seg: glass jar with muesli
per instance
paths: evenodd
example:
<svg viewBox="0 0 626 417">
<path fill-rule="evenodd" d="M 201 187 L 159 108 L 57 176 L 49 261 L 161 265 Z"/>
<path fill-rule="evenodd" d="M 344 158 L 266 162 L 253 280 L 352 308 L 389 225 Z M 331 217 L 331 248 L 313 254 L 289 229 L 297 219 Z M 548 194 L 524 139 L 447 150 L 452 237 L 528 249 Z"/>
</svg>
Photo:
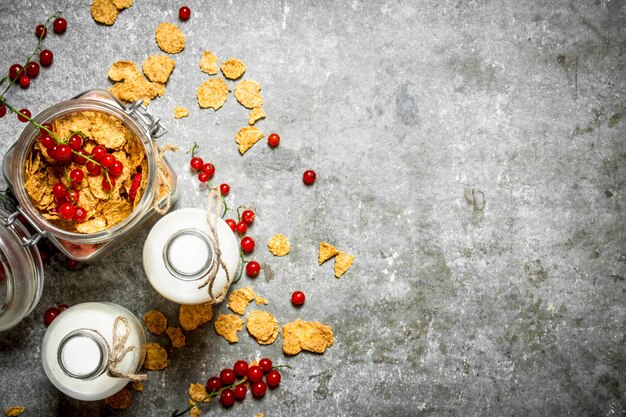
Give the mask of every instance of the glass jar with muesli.
<svg viewBox="0 0 626 417">
<path fill-rule="evenodd" d="M 68 257 L 80 261 L 89 261 L 110 253 L 149 222 L 167 211 L 176 198 L 176 174 L 163 156 L 163 150 L 159 148 L 154 140 L 166 132 L 158 118 L 154 118 L 139 102 L 124 106 L 108 92 L 101 90 L 91 90 L 73 99 L 54 105 L 33 118 L 43 129 L 29 123 L 4 159 L 3 172 L 18 202 L 17 212 L 23 215 L 36 231 L 23 239 L 23 245 L 32 245 L 45 236 Z M 8 217 L 0 215 L 6 224 Z"/>
</svg>

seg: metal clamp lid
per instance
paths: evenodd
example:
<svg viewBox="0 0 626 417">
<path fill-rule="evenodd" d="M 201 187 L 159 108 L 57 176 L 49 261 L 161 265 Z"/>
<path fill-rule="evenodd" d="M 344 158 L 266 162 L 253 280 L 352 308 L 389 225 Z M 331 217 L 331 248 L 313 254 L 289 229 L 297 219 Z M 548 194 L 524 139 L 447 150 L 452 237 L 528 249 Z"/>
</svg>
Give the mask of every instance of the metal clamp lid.
<svg viewBox="0 0 626 417">
<path fill-rule="evenodd" d="M 153 139 L 159 138 L 167 133 L 167 129 L 162 124 L 159 118 L 152 115 L 143 104 L 143 100 L 139 100 L 124 106 L 124 112 L 132 117 L 148 129 L 148 131 Z"/>
<path fill-rule="evenodd" d="M 30 226 L 34 228 L 37 231 L 29 236 L 22 236 L 20 233 L 21 239 L 21 243 L 23 247 L 29 247 L 35 245 L 41 238 L 45 236 L 45 232 L 35 224 L 29 222 Z M 5 227 L 11 228 L 12 230 L 18 232 L 14 229 L 16 229 L 16 220 L 20 214 L 27 218 L 27 216 L 24 212 L 22 208 L 18 206 L 15 212 L 12 213 L 5 218 L 3 214 L 0 211 L 0 219 Z"/>
</svg>

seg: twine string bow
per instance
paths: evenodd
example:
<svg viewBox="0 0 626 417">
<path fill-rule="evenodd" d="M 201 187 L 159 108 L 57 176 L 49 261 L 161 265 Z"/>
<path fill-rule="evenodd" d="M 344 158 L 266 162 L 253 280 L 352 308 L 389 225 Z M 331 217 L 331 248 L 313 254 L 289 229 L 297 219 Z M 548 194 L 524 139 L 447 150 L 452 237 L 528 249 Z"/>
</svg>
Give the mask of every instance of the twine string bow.
<svg viewBox="0 0 626 417">
<path fill-rule="evenodd" d="M 146 374 L 138 374 L 122 371 L 116 368 L 122 361 L 126 354 L 137 349 L 135 345 L 125 346 L 130 334 L 130 325 L 127 318 L 118 315 L 115 320 L 113 327 L 112 344 L 107 351 L 109 351 L 107 367 L 107 374 L 112 377 L 122 378 L 126 378 L 132 381 L 140 381 L 148 379 Z"/>
</svg>

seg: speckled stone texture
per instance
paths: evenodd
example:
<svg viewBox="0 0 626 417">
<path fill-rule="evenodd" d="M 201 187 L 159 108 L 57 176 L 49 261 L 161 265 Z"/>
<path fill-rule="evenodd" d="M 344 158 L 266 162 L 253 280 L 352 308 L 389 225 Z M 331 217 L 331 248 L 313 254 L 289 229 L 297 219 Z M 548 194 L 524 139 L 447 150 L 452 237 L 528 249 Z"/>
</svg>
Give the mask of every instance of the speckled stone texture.
<svg viewBox="0 0 626 417">
<path fill-rule="evenodd" d="M 192 19 L 180 25 L 187 38 L 164 97 L 154 100 L 149 111 L 161 116 L 171 133 L 162 139 L 183 149 L 169 159 L 179 172 L 180 198 L 176 207 L 205 207 L 206 192 L 196 190 L 184 150 L 197 140 L 203 157 L 217 165 L 215 183 L 230 183 L 229 205 L 254 205 L 259 217 L 249 232 L 258 242 L 252 258 L 262 262 L 262 276 L 241 281 L 269 300 L 268 309 L 282 324 L 300 318 L 332 325 L 337 342 L 323 355 L 282 356 L 282 336 L 272 346 L 259 346 L 244 330 L 235 346 L 215 335 L 211 324 L 189 334 L 184 350 L 171 349 L 165 336 L 148 338 L 165 344 L 171 356 L 170 368 L 150 374 L 143 393 L 135 394 L 129 410 L 112 413 L 102 402 L 82 403 L 63 396 L 47 381 L 39 361 L 43 311 L 53 304 L 103 300 L 119 303 L 140 316 L 149 309 L 160 309 L 176 324 L 178 307 L 159 296 L 146 281 L 140 258 L 147 229 L 110 257 L 70 272 L 56 255 L 46 267 L 45 292 L 36 310 L 16 328 L 0 336 L 0 406 L 25 405 L 28 415 L 88 415 L 165 416 L 186 404 L 188 383 L 202 382 L 239 358 L 252 359 L 266 356 L 294 367 L 284 372 L 282 386 L 259 401 L 249 399 L 227 412 L 214 403 L 206 407 L 210 415 L 267 416 L 621 416 L 626 412 L 625 305 L 626 248 L 624 210 L 626 107 L 626 7 L 623 0 L 589 2 L 323 1 L 190 1 Z M 0 64 L 5 70 L 34 47 L 34 26 L 56 10 L 62 10 L 69 23 L 65 36 L 48 35 L 44 46 L 55 52 L 55 60 L 26 91 L 10 90 L 8 100 L 35 113 L 89 88 L 108 88 L 107 67 L 118 59 L 140 62 L 158 50 L 153 33 L 158 22 L 178 22 L 178 2 L 138 0 L 110 28 L 93 23 L 87 1 L 5 2 L 0 3 Z M 237 56 L 248 65 L 245 77 L 261 82 L 267 118 L 256 125 L 267 135 L 275 130 L 283 139 L 274 151 L 263 140 L 241 157 L 233 138 L 249 114 L 232 96 L 218 112 L 197 107 L 195 89 L 209 77 L 197 67 L 204 48 L 224 59 Z M 332 262 L 317 266 L 317 244 L 323 239 L 357 256 L 355 264 L 339 281 L 333 277 Z M 264 244 L 276 232 L 289 236 L 293 247 L 288 257 L 274 258 Z M 24 127 L 12 116 L 0 120 L 2 154 Z M 307 304 L 296 310 L 288 300 L 295 289 L 307 293 Z M 319 179 L 311 188 L 302 185 L 303 170 L 316 169 Z M 176 121 L 171 113 L 178 104 L 190 108 L 190 117 Z M 222 304 L 214 312 L 228 312 Z"/>
</svg>

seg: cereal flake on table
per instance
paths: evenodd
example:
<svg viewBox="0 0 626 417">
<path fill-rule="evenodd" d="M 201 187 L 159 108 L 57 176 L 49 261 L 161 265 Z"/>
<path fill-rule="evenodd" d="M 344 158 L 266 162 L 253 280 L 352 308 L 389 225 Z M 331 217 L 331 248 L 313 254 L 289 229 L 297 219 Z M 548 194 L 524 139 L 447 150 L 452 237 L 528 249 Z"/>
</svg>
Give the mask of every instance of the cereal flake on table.
<svg viewBox="0 0 626 417">
<path fill-rule="evenodd" d="M 155 310 L 150 310 L 144 314 L 144 322 L 147 328 L 152 334 L 159 335 L 165 331 L 167 327 L 167 319 L 165 315 L 159 311 Z"/>
<path fill-rule="evenodd" d="M 143 392 L 144 390 L 144 384 L 140 381 L 133 381 L 131 384 L 132 388 L 136 391 L 139 392 Z"/>
<path fill-rule="evenodd" d="M 189 115 L 189 111 L 187 108 L 179 106 L 175 106 L 173 112 L 173 114 L 176 119 L 180 119 L 188 116 Z"/>
<path fill-rule="evenodd" d="M 270 238 L 267 244 L 269 251 L 276 256 L 281 257 L 287 255 L 290 251 L 290 243 L 287 237 L 281 234 L 277 234 Z"/>
<path fill-rule="evenodd" d="M 155 32 L 155 37 L 157 44 L 162 51 L 167 53 L 174 54 L 181 52 L 185 47 L 185 37 L 181 30 L 174 24 L 165 22 L 158 25 Z"/>
<path fill-rule="evenodd" d="M 152 82 L 165 83 L 168 81 L 171 74 L 174 69 L 176 64 L 174 60 L 166 55 L 156 54 L 150 56 L 142 63 L 142 69 L 147 78 Z"/>
<path fill-rule="evenodd" d="M 106 25 L 110 26 L 114 24 L 118 16 L 119 12 L 113 0 L 93 0 L 90 8 L 93 19 L 97 22 Z"/>
<path fill-rule="evenodd" d="M 188 390 L 188 394 L 191 400 L 195 402 L 203 402 L 208 403 L 210 400 L 210 398 L 206 398 L 207 396 L 207 392 L 204 385 L 199 383 L 190 383 Z"/>
<path fill-rule="evenodd" d="M 125 388 L 111 396 L 105 399 L 105 404 L 109 407 L 113 409 L 117 409 L 119 410 L 128 408 L 132 402 L 131 394 L 129 390 Z"/>
<path fill-rule="evenodd" d="M 268 304 L 268 300 L 259 296 L 260 295 L 255 295 L 255 301 L 256 305 L 260 305 L 262 304 L 266 305 Z"/>
<path fill-rule="evenodd" d="M 232 292 L 229 297 L 227 306 L 234 312 L 240 315 L 244 314 L 247 306 L 255 297 L 254 291 L 249 287 L 243 287 Z"/>
<path fill-rule="evenodd" d="M 179 322 L 181 327 L 186 331 L 191 331 L 196 329 L 200 326 L 210 321 L 213 315 L 211 302 L 195 305 L 181 305 L 179 312 Z"/>
<path fill-rule="evenodd" d="M 264 134 L 257 128 L 253 126 L 248 126 L 239 130 L 235 138 L 235 140 L 238 145 L 238 150 L 242 155 L 261 139 L 264 137 Z"/>
<path fill-rule="evenodd" d="M 204 50 L 199 65 L 201 70 L 206 73 L 210 75 L 216 75 L 218 72 L 218 64 L 219 58 L 215 55 L 209 50 Z"/>
<path fill-rule="evenodd" d="M 231 80 L 235 80 L 239 78 L 244 74 L 246 70 L 246 66 L 241 60 L 234 58 L 230 58 L 222 63 L 220 67 L 222 72 L 226 78 Z"/>
<path fill-rule="evenodd" d="M 260 345 L 268 345 L 273 343 L 277 338 L 279 331 L 278 323 L 274 316 L 266 311 L 258 310 L 254 310 L 247 317 L 246 327 L 248 331 L 256 340 Z"/>
<path fill-rule="evenodd" d="M 266 115 L 262 107 L 257 107 L 252 109 L 248 117 L 248 124 L 252 126 L 253 125 L 258 121 L 258 120 L 263 119 L 267 116 Z"/>
<path fill-rule="evenodd" d="M 143 366 L 145 369 L 154 371 L 157 370 L 162 370 L 168 366 L 168 357 L 167 352 L 160 344 L 156 343 L 148 343 L 145 345 L 146 349 L 146 354 Z"/>
<path fill-rule="evenodd" d="M 282 326 L 283 336 L 283 350 L 285 354 L 291 355 L 295 355 L 304 350 L 315 353 L 324 353 L 326 349 L 334 344 L 334 337 L 331 327 L 318 322 L 308 322 L 300 320 L 293 321 Z"/>
<path fill-rule="evenodd" d="M 186 343 L 186 338 L 182 331 L 180 327 L 169 327 L 166 329 L 166 333 L 170 339 L 172 346 L 179 349 L 184 347 Z"/>
<path fill-rule="evenodd" d="M 251 80 L 241 80 L 235 87 L 234 94 L 238 102 L 245 107 L 249 109 L 260 107 L 263 105 L 263 99 L 260 93 L 261 85 L 255 81 Z"/>
<path fill-rule="evenodd" d="M 334 246 L 329 244 L 325 242 L 320 242 L 319 247 L 318 263 L 321 265 L 327 260 L 331 258 L 336 255 L 337 255 L 338 251 Z"/>
<path fill-rule="evenodd" d="M 198 103 L 201 108 L 212 108 L 217 111 L 226 101 L 228 97 L 228 87 L 223 78 L 219 77 L 207 80 L 200 85 L 197 90 L 197 97 Z"/>
<path fill-rule="evenodd" d="M 9 407 L 4 410 L 4 415 L 7 417 L 15 417 L 19 416 L 24 413 L 25 409 L 25 407 L 21 406 L 12 406 L 14 407 Z"/>
<path fill-rule="evenodd" d="M 133 0 L 113 0 L 114 5 L 115 5 L 118 10 L 122 10 L 131 7 L 133 4 Z"/>
<path fill-rule="evenodd" d="M 334 272 L 337 279 L 339 278 L 350 268 L 354 261 L 355 257 L 345 252 L 339 251 L 335 258 Z"/>
<path fill-rule="evenodd" d="M 128 61 L 119 61 L 111 65 L 108 73 L 108 77 L 115 82 L 109 89 L 112 94 L 121 101 L 125 103 L 129 103 L 138 100 L 143 100 L 145 106 L 148 106 L 153 98 L 165 95 L 165 86 L 161 83 L 152 82 L 145 78 L 139 70 L 134 62 Z"/>
<path fill-rule="evenodd" d="M 189 400 L 188 404 L 191 406 L 192 406 L 189 410 L 189 416 L 192 417 L 200 417 L 202 413 L 202 412 L 198 406 L 193 404 L 195 404 L 195 402 L 193 400 Z"/>
<path fill-rule="evenodd" d="M 244 322 L 242 318 L 238 316 L 231 314 L 220 314 L 214 323 L 214 327 L 217 334 L 223 337 L 230 343 L 237 343 L 238 339 L 237 332 L 241 330 Z"/>
</svg>

